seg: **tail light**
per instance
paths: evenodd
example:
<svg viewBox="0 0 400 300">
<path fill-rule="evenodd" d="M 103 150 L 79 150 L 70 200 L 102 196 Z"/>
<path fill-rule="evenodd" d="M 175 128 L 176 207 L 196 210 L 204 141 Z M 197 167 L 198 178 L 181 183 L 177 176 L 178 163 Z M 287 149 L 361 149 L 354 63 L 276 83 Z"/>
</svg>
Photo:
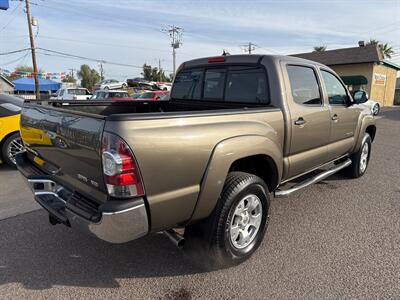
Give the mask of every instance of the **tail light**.
<svg viewBox="0 0 400 300">
<path fill-rule="evenodd" d="M 109 195 L 118 198 L 124 198 L 144 195 L 144 190 L 139 170 L 134 157 L 128 145 L 119 137 L 110 133 L 104 132 L 102 142 L 102 154 L 103 172 L 105 181 Z"/>
</svg>

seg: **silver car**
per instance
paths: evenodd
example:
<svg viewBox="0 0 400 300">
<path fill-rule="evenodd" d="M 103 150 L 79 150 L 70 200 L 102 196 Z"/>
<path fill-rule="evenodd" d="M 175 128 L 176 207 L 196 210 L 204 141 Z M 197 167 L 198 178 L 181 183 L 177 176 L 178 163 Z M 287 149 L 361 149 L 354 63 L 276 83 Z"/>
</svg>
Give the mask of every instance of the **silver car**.
<svg viewBox="0 0 400 300">
<path fill-rule="evenodd" d="M 119 89 L 124 89 L 128 86 L 126 82 L 122 82 L 117 80 L 111 79 L 107 80 L 104 80 L 96 84 L 95 87 L 96 90 L 102 90 Z"/>
</svg>

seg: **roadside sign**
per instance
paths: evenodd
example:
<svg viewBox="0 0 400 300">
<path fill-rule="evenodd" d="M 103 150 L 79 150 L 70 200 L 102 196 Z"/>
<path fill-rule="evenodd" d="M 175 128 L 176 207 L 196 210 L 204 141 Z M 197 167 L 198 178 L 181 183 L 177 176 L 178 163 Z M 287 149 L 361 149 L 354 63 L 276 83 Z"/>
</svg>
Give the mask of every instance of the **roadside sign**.
<svg viewBox="0 0 400 300">
<path fill-rule="evenodd" d="M 9 7 L 9 0 L 0 0 L 0 10 L 7 10 Z"/>
<path fill-rule="evenodd" d="M 383 74 L 375 73 L 373 74 L 374 84 L 377 85 L 384 85 L 386 84 L 386 80 L 387 76 Z"/>
</svg>

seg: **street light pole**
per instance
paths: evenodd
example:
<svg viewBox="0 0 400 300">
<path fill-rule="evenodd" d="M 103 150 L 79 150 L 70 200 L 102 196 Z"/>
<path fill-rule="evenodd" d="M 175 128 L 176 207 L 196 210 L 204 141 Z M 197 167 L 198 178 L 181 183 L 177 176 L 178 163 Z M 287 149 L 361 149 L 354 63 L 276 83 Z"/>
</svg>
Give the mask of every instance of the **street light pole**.
<svg viewBox="0 0 400 300">
<path fill-rule="evenodd" d="M 38 77 L 38 72 L 36 60 L 35 46 L 34 41 L 32 29 L 32 20 L 30 15 L 29 2 L 28 0 L 25 0 L 26 9 L 26 13 L 27 17 L 29 34 L 30 40 L 31 51 L 33 67 L 33 72 L 35 87 L 36 100 L 40 100 L 40 91 Z"/>
</svg>

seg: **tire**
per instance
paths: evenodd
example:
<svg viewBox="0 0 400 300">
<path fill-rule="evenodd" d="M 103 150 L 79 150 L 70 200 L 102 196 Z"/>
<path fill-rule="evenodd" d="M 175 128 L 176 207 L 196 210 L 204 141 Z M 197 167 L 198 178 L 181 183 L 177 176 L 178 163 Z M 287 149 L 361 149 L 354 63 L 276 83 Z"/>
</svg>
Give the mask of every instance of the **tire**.
<svg viewBox="0 0 400 300">
<path fill-rule="evenodd" d="M 16 167 L 15 159 L 15 155 L 19 152 L 23 150 L 23 145 L 19 133 L 15 133 L 10 136 L 4 141 L 2 149 L 1 148 L 2 153 L 2 157 L 5 163 L 13 167 Z"/>
<path fill-rule="evenodd" d="M 122 89 L 126 89 L 127 88 L 127 84 L 122 84 Z"/>
<path fill-rule="evenodd" d="M 185 236 L 189 244 L 194 240 L 200 241 L 198 246 L 205 252 L 202 256 L 210 263 L 212 268 L 226 267 L 236 265 L 241 263 L 247 259 L 257 250 L 263 239 L 268 223 L 269 215 L 270 199 L 268 189 L 264 181 L 260 178 L 251 174 L 240 172 L 232 172 L 228 174 L 223 190 L 216 206 L 212 214 L 206 219 L 200 223 L 187 227 L 185 231 Z"/>
<path fill-rule="evenodd" d="M 370 135 L 366 132 L 361 145 L 361 146 L 358 152 L 354 153 L 351 157 L 352 163 L 348 168 L 345 169 L 346 176 L 347 175 L 352 178 L 358 178 L 364 175 L 367 169 L 369 162 L 371 152 L 371 148 L 372 142 Z"/>
<path fill-rule="evenodd" d="M 375 104 L 373 108 L 373 115 L 375 116 L 379 114 L 380 110 L 380 105 L 379 104 Z"/>
<path fill-rule="evenodd" d="M 109 87 L 107 86 L 103 88 L 105 89 L 104 90 L 108 91 L 109 89 Z"/>
</svg>

